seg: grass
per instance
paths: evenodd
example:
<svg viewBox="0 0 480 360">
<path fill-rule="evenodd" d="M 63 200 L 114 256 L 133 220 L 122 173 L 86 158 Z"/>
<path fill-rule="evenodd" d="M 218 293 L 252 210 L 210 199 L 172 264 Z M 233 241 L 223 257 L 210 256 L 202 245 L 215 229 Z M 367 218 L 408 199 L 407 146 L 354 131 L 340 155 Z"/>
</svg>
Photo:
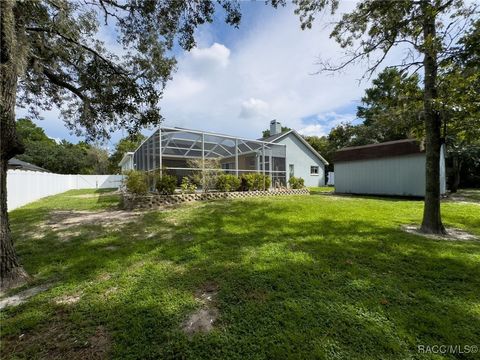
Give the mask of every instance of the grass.
<svg viewBox="0 0 480 360">
<path fill-rule="evenodd" d="M 165 359 L 438 359 L 446 358 L 475 359 L 479 354 L 423 354 L 417 352 L 417 345 L 480 345 L 480 241 L 460 242 L 428 239 L 399 230 L 402 224 L 420 223 L 423 202 L 397 199 L 323 196 L 293 196 L 195 203 L 161 211 L 144 212 L 138 219 L 121 225 L 93 224 L 54 230 L 41 225 L 59 210 L 112 210 L 119 199 L 109 192 L 71 191 L 60 195 L 47 198 L 11 212 L 12 229 L 18 251 L 27 271 L 36 278 L 34 284 L 49 283 L 51 288 L 21 305 L 1 312 L 2 359 L 68 358 Z M 220 314 L 212 332 L 189 337 L 182 332 L 181 325 L 190 314 L 201 306 L 194 293 L 209 281 L 219 286 L 215 304 Z M 448 202 L 441 205 L 445 224 L 480 235 L 480 205 Z"/>
<path fill-rule="evenodd" d="M 326 193 L 331 193 L 335 190 L 333 186 L 323 186 L 321 187 L 309 187 L 310 192 L 312 195 L 316 195 Z"/>
</svg>

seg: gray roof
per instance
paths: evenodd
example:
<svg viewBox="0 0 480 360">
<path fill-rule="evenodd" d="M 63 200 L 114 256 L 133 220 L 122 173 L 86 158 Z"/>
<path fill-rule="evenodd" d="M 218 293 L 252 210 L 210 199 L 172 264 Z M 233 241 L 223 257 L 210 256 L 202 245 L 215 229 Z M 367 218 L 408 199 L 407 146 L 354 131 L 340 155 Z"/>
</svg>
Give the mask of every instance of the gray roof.
<svg viewBox="0 0 480 360">
<path fill-rule="evenodd" d="M 278 134 L 269 136 L 269 137 L 257 139 L 266 142 L 272 142 L 278 138 L 283 136 L 285 134 L 291 131 L 292 130 L 289 130 L 282 132 Z"/>
<path fill-rule="evenodd" d="M 14 158 L 13 158 L 8 161 L 8 169 L 26 170 L 42 172 L 50 172 L 50 171 L 43 168 L 27 162 Z"/>
<path fill-rule="evenodd" d="M 274 142 L 274 143 L 281 138 L 291 133 L 292 134 L 298 138 L 310 151 L 326 165 L 328 165 L 329 164 L 301 135 L 294 130 L 292 129 L 269 137 L 261 139 L 262 141 L 269 142 Z"/>
</svg>

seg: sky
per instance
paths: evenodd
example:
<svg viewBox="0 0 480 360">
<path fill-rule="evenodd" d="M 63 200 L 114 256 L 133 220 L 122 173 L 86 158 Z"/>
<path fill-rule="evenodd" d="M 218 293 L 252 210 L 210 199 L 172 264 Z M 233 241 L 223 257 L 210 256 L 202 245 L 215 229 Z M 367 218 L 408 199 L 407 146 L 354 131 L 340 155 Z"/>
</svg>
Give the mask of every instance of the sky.
<svg viewBox="0 0 480 360">
<path fill-rule="evenodd" d="M 242 2 L 242 22 L 238 29 L 225 25 L 223 12 L 216 13 L 214 22 L 200 27 L 196 32 L 197 46 L 189 52 L 176 49 L 178 68 L 165 90 L 164 96 L 160 104 L 165 121 L 163 125 L 210 131 L 250 138 L 258 138 L 272 119 L 277 119 L 282 125 L 292 128 L 305 135 L 327 135 L 331 128 L 343 122 L 358 122 L 354 114 L 366 87 L 370 85 L 370 80 L 359 81 L 365 71 L 366 65 L 349 66 L 344 72 L 333 74 L 313 74 L 319 70 L 317 63 L 319 58 L 340 62 L 343 56 L 340 47 L 328 36 L 332 28 L 331 24 L 343 12 L 353 7 L 353 3 L 345 3 L 336 16 L 322 15 L 310 30 L 301 31 L 298 17 L 293 12 L 293 6 L 275 9 L 260 2 Z M 38 125 L 44 128 L 48 136 L 57 139 L 66 139 L 73 142 L 83 140 L 71 134 L 60 119 L 58 110 L 42 113 L 43 120 L 34 120 Z M 121 52 L 111 28 L 103 28 L 99 36 L 113 52 Z M 397 62 L 401 55 L 397 50 L 386 59 L 385 65 Z M 112 147 L 122 137 L 122 131 L 113 133 L 108 145 Z M 17 117 L 24 116 L 25 110 L 17 109 Z M 152 132 L 146 129 L 146 135 Z"/>
</svg>

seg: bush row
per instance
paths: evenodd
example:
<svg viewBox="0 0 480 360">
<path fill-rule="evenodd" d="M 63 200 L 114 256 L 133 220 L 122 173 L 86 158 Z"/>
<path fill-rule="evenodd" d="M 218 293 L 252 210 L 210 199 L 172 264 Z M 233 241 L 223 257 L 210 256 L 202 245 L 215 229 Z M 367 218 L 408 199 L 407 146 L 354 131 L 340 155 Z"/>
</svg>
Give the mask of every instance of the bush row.
<svg viewBox="0 0 480 360">
<path fill-rule="evenodd" d="M 177 177 L 165 173 L 162 177 L 159 173 L 153 174 L 148 174 L 142 171 L 132 170 L 127 173 L 125 185 L 128 191 L 134 194 L 141 195 L 147 194 L 150 186 L 154 186 L 158 193 L 164 195 L 169 195 L 174 193 L 177 185 Z M 258 173 L 242 174 L 239 178 L 230 174 L 222 174 L 215 177 L 215 188 L 219 191 L 225 192 L 242 191 L 254 191 L 268 189 L 271 184 L 271 180 L 269 176 Z M 180 186 L 182 193 L 193 193 L 197 190 L 198 181 L 193 180 L 188 177 L 183 177 Z M 291 177 L 289 181 L 291 189 L 299 189 L 304 187 L 304 182 L 302 178 Z"/>
</svg>

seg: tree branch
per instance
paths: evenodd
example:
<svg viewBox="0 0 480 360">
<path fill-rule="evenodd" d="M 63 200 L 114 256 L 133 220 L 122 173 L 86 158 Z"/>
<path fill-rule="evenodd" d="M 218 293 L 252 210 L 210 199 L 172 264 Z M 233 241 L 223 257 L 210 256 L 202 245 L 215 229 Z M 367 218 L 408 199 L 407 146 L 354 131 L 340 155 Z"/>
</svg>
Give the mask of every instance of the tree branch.
<svg viewBox="0 0 480 360">
<path fill-rule="evenodd" d="M 109 60 L 104 57 L 99 53 L 95 50 L 69 37 L 55 30 L 45 28 L 33 27 L 26 27 L 26 31 L 37 32 L 44 32 L 56 35 L 69 42 L 81 47 L 91 53 L 96 57 L 100 59 L 116 73 L 120 75 L 127 75 L 127 72 L 116 65 Z"/>
<path fill-rule="evenodd" d="M 68 90 L 74 94 L 83 101 L 88 101 L 88 98 L 82 93 L 82 89 L 76 87 L 60 78 L 59 76 L 48 69 L 47 68 L 43 68 L 43 72 L 44 74 L 50 81 L 52 83 Z"/>
</svg>

